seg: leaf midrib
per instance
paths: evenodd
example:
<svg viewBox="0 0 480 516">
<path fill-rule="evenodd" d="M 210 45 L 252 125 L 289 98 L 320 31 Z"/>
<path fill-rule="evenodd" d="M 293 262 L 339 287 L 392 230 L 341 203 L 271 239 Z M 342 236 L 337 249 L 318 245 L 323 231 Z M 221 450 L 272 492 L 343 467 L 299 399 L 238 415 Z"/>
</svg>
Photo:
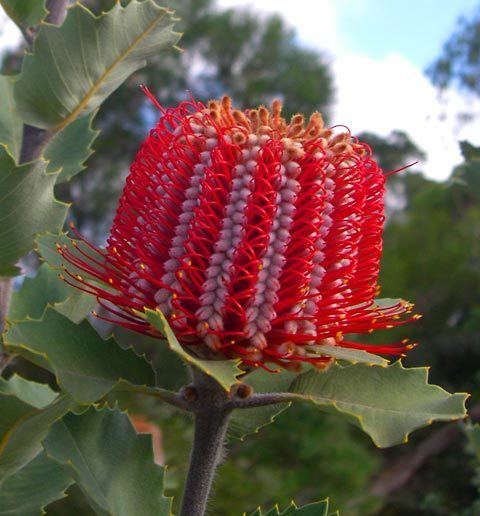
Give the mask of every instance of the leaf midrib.
<svg viewBox="0 0 480 516">
<path fill-rule="evenodd" d="M 75 109 L 60 123 L 53 128 L 53 131 L 60 131 L 76 119 L 77 117 L 95 94 L 100 88 L 103 83 L 108 76 L 123 59 L 128 56 L 143 38 L 150 33 L 153 28 L 168 14 L 168 11 L 164 10 L 159 11 L 159 16 L 154 19 L 141 34 L 138 35 L 126 49 L 123 53 L 122 53 L 109 65 L 83 98 Z"/>
</svg>

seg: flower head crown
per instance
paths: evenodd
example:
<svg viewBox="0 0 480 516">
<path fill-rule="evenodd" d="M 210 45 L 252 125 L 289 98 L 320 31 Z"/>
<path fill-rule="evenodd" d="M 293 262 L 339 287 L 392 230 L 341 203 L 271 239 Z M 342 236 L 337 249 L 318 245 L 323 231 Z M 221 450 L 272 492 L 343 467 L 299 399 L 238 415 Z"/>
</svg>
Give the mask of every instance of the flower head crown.
<svg viewBox="0 0 480 516">
<path fill-rule="evenodd" d="M 274 101 L 270 110 L 265 107 L 243 111 L 233 108 L 229 96 L 209 102 L 207 106 L 195 101 L 184 102 L 174 109 L 161 109 L 162 117 L 141 147 L 131 167 L 105 250 L 94 249 L 95 254 L 59 248 L 65 259 L 85 272 L 85 276 L 68 273 L 75 286 L 94 294 L 116 323 L 157 337 L 158 333 L 141 315 L 145 308 L 161 309 L 184 347 L 228 357 L 241 357 L 246 365 L 262 365 L 270 361 L 289 367 L 302 360 L 320 365 L 331 360 L 318 350 L 325 343 L 383 354 L 401 355 L 408 346 L 406 342 L 376 346 L 345 341 L 344 334 L 364 333 L 401 324 L 400 315 L 411 311 L 411 305 L 402 301 L 386 306 L 375 304 L 384 218 L 384 176 L 366 144 L 357 141 L 343 128 L 326 128 L 320 112 L 313 113 L 308 120 L 298 113 L 288 123 L 281 115 L 281 102 Z"/>
</svg>

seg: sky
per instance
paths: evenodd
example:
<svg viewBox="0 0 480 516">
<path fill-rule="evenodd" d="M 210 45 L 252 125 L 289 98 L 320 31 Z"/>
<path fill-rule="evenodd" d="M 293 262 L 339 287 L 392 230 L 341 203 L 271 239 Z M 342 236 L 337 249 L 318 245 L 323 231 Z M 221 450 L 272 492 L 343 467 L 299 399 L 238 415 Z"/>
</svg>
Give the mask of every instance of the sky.
<svg viewBox="0 0 480 516">
<path fill-rule="evenodd" d="M 219 8 L 245 6 L 262 13 L 280 13 L 289 25 L 296 29 L 299 41 L 305 46 L 323 51 L 332 67 L 336 91 L 332 122 L 349 126 L 353 134 L 370 131 L 386 137 L 392 130 L 404 130 L 427 155 L 427 159 L 420 164 L 427 177 L 439 180 L 446 179 L 454 166 L 462 161 L 457 140 L 466 139 L 480 145 L 480 116 L 470 124 L 460 124 L 457 115 L 461 111 L 480 113 L 480 100 L 470 99 L 462 92 L 451 90 L 440 96 L 424 74 L 425 68 L 438 56 L 445 41 L 455 28 L 457 17 L 471 15 L 480 0 L 216 0 Z M 21 36 L 14 24 L 8 21 L 0 7 L 0 52 L 5 48 L 15 48 Z"/>
<path fill-rule="evenodd" d="M 468 98 L 464 93 L 454 90 L 447 91 L 441 98 L 424 73 L 425 68 L 440 54 L 444 42 L 455 28 L 458 17 L 471 15 L 480 0 L 258 0 L 252 1 L 230 0 L 217 0 L 220 7 L 247 6 L 264 13 L 279 13 L 297 32 L 297 36 L 302 44 L 325 52 L 331 62 L 336 90 L 332 122 L 349 126 L 354 134 L 369 130 L 384 137 L 394 130 L 404 130 L 427 155 L 427 160 L 420 165 L 427 176 L 439 180 L 447 179 L 454 165 L 462 161 L 458 146 L 458 139 L 467 139 L 476 144 L 480 144 L 480 119 L 467 125 L 459 124 L 457 114 L 462 111 L 480 113 L 480 101 Z"/>
</svg>

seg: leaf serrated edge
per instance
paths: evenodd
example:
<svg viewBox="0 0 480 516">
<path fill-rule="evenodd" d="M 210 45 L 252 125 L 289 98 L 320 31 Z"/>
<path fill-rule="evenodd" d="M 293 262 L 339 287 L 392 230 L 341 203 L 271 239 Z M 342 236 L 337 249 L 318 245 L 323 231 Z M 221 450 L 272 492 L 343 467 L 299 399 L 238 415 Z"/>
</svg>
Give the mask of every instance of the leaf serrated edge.
<svg viewBox="0 0 480 516">
<path fill-rule="evenodd" d="M 128 423 L 136 436 L 143 435 L 148 435 L 150 434 L 139 434 L 134 427 L 129 416 L 128 408 L 123 411 L 116 400 L 112 408 L 108 404 L 100 405 L 95 403 L 90 405 L 84 412 L 90 409 L 94 409 L 98 414 L 105 410 L 111 412 L 116 411 L 126 415 L 128 420 Z M 154 465 L 162 470 L 163 474 L 163 482 L 165 485 L 165 478 L 167 473 L 168 465 L 159 465 L 155 463 L 153 453 L 153 445 L 152 436 L 150 435 L 150 443 L 152 455 L 152 461 Z M 42 446 L 45 452 L 46 456 L 60 465 L 64 464 L 50 455 L 45 447 L 44 442 L 48 437 L 48 434 L 42 441 Z M 165 495 L 165 489 L 163 489 L 162 495 L 165 499 L 170 501 L 170 505 L 169 514 L 164 516 L 173 516 L 172 507 L 174 498 Z M 68 466 L 78 474 L 79 472 L 71 460 L 67 460 Z M 60 417 L 55 423 L 61 420 L 64 416 Z M 77 416 L 82 415 L 73 413 Z"/>
<path fill-rule="evenodd" d="M 249 436 L 259 433 L 261 429 L 275 422 L 275 421 L 278 416 L 289 408 L 290 408 L 293 402 L 286 402 L 282 404 L 281 403 L 282 407 L 276 413 L 271 415 L 268 421 L 260 425 L 255 427 L 251 432 L 245 433 L 244 432 L 241 436 L 229 435 L 233 438 L 242 442 Z M 244 411 L 249 409 L 236 409 Z M 261 408 L 260 406 L 256 408 Z"/>
<path fill-rule="evenodd" d="M 58 132 L 74 121 L 78 117 L 90 100 L 100 88 L 104 81 L 122 60 L 123 61 L 143 38 L 147 34 L 162 20 L 165 16 L 169 16 L 171 22 L 171 28 L 181 19 L 174 16 L 175 11 L 169 8 L 161 7 L 153 0 L 145 0 L 153 5 L 157 12 L 163 14 L 154 19 L 140 35 L 136 37 L 126 51 L 122 53 L 108 66 L 95 83 L 83 97 L 78 104 L 69 115 L 60 122 L 50 128 L 51 131 Z M 137 0 L 132 0 L 128 5 L 124 6 L 117 0 L 110 10 L 106 11 L 102 11 L 99 15 L 95 15 L 92 11 L 76 0 L 74 4 L 67 6 L 67 17 L 69 11 L 75 8 L 82 10 L 96 21 L 110 14 L 116 9 L 123 11 L 135 4 L 139 5 L 146 2 L 140 2 Z M 46 27 L 60 28 L 43 20 L 39 24 L 39 30 Z M 183 34 L 172 30 L 172 36 L 178 42 Z M 34 56 L 36 48 L 35 49 L 35 42 L 32 51 L 25 50 L 24 55 Z M 182 51 L 175 43 L 171 48 Z M 144 64 L 138 68 L 143 68 L 146 64 L 146 60 L 142 59 Z M 19 76 L 23 75 L 21 70 Z"/>
<path fill-rule="evenodd" d="M 59 375 L 49 358 L 48 353 L 32 349 L 25 343 L 13 344 L 8 342 L 8 331 L 3 334 L 5 346 L 13 349 L 18 348 L 23 349 L 34 355 L 39 356 L 45 359 L 51 367 L 51 371 L 59 387 L 63 390 L 63 382 L 60 381 Z M 138 358 L 142 358 L 151 368 L 153 374 L 155 385 L 157 380 L 157 375 L 152 362 L 147 358 L 146 353 L 138 354 L 132 345 L 124 348 L 117 343 L 112 332 L 107 338 L 99 337 L 103 342 L 113 341 L 121 351 L 126 352 L 131 351 Z M 54 305 L 48 302 L 40 319 L 35 319 L 28 316 L 18 323 L 31 322 L 42 322 L 46 313 L 49 308 L 53 310 L 61 316 L 64 317 L 74 324 L 80 324 L 82 323 L 75 323 L 55 310 Z M 125 383 L 132 386 L 147 389 L 154 388 L 146 384 L 134 384 L 128 380 L 120 377 L 102 397 L 102 398 L 109 394 L 120 383 Z M 96 402 L 81 402 L 73 397 L 68 390 L 65 390 L 76 403 L 83 406 L 90 406 Z M 14 324 L 9 323 L 9 329 L 16 324 Z"/>
<path fill-rule="evenodd" d="M 470 393 L 464 392 L 454 393 L 450 393 L 438 385 L 428 383 L 428 378 L 429 366 L 424 367 L 418 366 L 410 368 L 405 368 L 400 360 L 399 360 L 388 366 L 388 368 L 397 367 L 411 374 L 416 370 L 420 370 L 424 375 L 425 385 L 432 387 L 451 397 L 459 398 L 463 396 L 463 414 L 461 417 L 453 416 L 449 419 L 443 417 L 436 421 L 454 421 L 468 417 L 465 405 L 466 400 L 471 396 Z M 316 405 L 330 406 L 334 408 L 339 412 L 351 417 L 358 422 L 359 426 L 372 440 L 378 448 L 390 447 L 395 444 L 389 444 L 385 445 L 380 443 L 366 428 L 363 415 L 354 413 L 345 408 L 341 408 L 336 401 L 328 401 L 324 403 L 319 403 L 315 400 L 313 395 L 304 395 L 292 392 L 295 397 L 298 397 L 299 401 L 308 401 Z M 403 444 L 408 443 L 410 434 L 419 427 L 413 429 L 404 436 Z M 433 423 L 435 419 L 431 419 L 426 422 L 427 426 Z M 344 367 L 339 365 L 342 369 L 352 367 L 349 365 Z M 376 368 L 381 366 L 372 366 Z"/>
</svg>

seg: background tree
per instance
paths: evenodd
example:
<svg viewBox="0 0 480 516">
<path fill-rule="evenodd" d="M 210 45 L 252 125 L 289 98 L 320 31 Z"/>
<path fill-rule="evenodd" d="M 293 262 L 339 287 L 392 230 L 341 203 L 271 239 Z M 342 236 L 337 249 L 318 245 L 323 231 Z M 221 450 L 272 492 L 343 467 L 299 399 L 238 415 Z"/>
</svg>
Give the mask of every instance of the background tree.
<svg viewBox="0 0 480 516">
<path fill-rule="evenodd" d="M 468 92 L 478 96 L 480 93 L 480 7 L 472 15 L 467 17 L 462 17 L 458 20 L 456 29 L 450 36 L 445 43 L 441 53 L 438 57 L 427 69 L 427 74 L 435 85 L 441 88 L 445 88 L 451 85 L 459 86 Z"/>
</svg>

